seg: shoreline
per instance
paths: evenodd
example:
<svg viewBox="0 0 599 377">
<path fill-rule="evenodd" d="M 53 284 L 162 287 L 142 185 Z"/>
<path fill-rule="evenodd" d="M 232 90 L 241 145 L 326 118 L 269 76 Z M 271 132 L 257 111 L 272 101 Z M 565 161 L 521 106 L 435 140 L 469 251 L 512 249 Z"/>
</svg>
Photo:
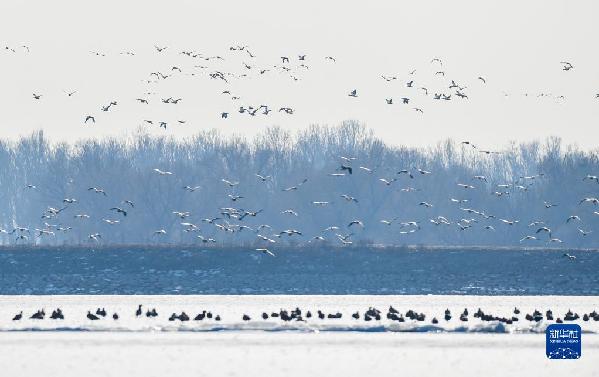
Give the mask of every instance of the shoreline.
<svg viewBox="0 0 599 377">
<path fill-rule="evenodd" d="M 524 247 L 481 245 L 429 245 L 411 244 L 399 245 L 377 244 L 366 244 L 344 245 L 345 246 L 322 244 L 313 246 L 301 244 L 303 245 L 277 245 L 276 249 L 280 251 L 317 251 L 330 250 L 334 251 L 355 250 L 395 252 L 446 251 L 469 251 L 492 252 L 506 251 L 541 252 L 599 252 L 599 248 L 577 248 L 530 246 Z M 79 244 L 57 245 L 0 245 L 0 252 L 4 252 L 28 250 L 34 251 L 41 250 L 53 251 L 91 249 L 91 250 L 126 249 L 131 251 L 139 249 L 152 250 L 189 250 L 187 249 L 210 251 L 246 251 L 250 248 L 264 247 L 264 245 L 255 243 L 244 245 L 214 245 L 182 244 L 149 244 L 126 243 L 122 244 Z"/>
</svg>

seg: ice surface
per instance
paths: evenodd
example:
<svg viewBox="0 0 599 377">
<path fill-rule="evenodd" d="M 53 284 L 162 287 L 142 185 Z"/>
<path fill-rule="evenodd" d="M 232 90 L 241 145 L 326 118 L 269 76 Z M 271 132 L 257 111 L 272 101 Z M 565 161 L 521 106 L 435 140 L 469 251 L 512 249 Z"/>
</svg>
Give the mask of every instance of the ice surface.
<svg viewBox="0 0 599 377">
<path fill-rule="evenodd" d="M 548 324 L 556 322 L 544 320 L 537 322 L 524 320 L 525 315 L 537 309 L 545 315 L 546 310 L 551 309 L 555 319 L 562 318 L 569 309 L 582 317 L 576 321 L 586 333 L 599 333 L 599 321 L 582 321 L 583 314 L 599 309 L 599 298 L 588 296 L 379 296 L 309 296 L 299 295 L 205 296 L 0 296 L 0 330 L 56 330 L 149 331 L 175 331 L 260 330 L 275 331 L 296 330 L 305 332 L 328 331 L 410 332 L 441 332 L 542 333 Z M 385 314 L 390 305 L 405 314 L 409 309 L 426 314 L 425 322 L 407 320 L 402 323 L 386 319 Z M 261 319 L 262 313 L 279 312 L 282 308 L 291 311 L 297 307 L 303 310 L 304 321 L 284 322 L 277 318 Z M 514 306 L 520 308 L 519 321 L 509 325 L 495 321 L 485 322 L 471 315 L 480 307 L 485 313 L 501 317 L 513 317 Z M 381 320 L 365 322 L 362 318 L 364 311 L 373 306 L 384 312 Z M 220 315 L 221 321 L 209 320 L 193 321 L 194 316 L 204 310 Z M 91 321 L 86 318 L 88 310 L 95 314 L 96 308 L 105 308 L 109 316 L 97 321 Z M 170 314 L 184 311 L 193 319 L 187 322 L 168 321 Z M 48 320 L 49 313 L 59 306 L 63 310 L 65 320 Z M 326 314 L 340 312 L 342 319 L 320 319 L 315 315 L 318 309 Z M 43 320 L 28 319 L 31 314 L 44 307 L 47 317 Z M 466 307 L 469 312 L 469 320 L 465 322 L 459 320 L 459 315 Z M 145 312 L 154 307 L 160 316 L 147 319 Z M 22 310 L 26 319 L 12 322 L 12 317 Z M 135 314 L 138 304 L 143 304 L 143 316 L 137 319 Z M 443 320 L 444 312 L 447 307 L 452 313 L 452 319 L 448 321 Z M 361 320 L 353 319 L 350 314 L 360 311 Z M 250 321 L 241 320 L 244 313 L 251 317 Z M 306 318 L 305 313 L 310 309 L 313 318 Z M 120 315 L 116 321 L 111 317 L 115 311 Z M 438 324 L 431 324 L 433 316 L 439 320 Z"/>
<path fill-rule="evenodd" d="M 546 376 L 596 376 L 599 356 L 598 321 L 577 321 L 583 329 L 583 357 L 578 360 L 548 360 L 545 355 L 544 321 L 532 324 L 524 319 L 524 313 L 551 308 L 556 316 L 562 316 L 569 309 L 582 315 L 599 307 L 597 297 L 529 296 L 270 296 L 0 296 L 0 330 L 104 330 L 100 331 L 0 331 L 0 363 L 3 376 L 145 376 L 212 376 L 359 376 L 370 375 L 483 376 L 541 375 Z M 386 318 L 375 324 L 352 320 L 350 313 L 373 306 L 385 311 L 390 304 L 402 312 L 411 309 L 428 314 L 425 322 L 390 323 Z M 296 307 L 306 310 L 341 311 L 344 318 L 285 323 L 275 319 L 263 320 L 258 316 L 263 312 Z M 503 316 L 511 315 L 515 305 L 521 310 L 520 320 L 516 325 L 498 327 L 496 323 L 483 324 L 480 320 L 472 318 L 472 314 L 479 306 L 484 311 Z M 209 310 L 222 316 L 222 322 L 209 321 L 169 322 L 166 316 L 183 310 L 193 317 L 199 310 Z M 26 319 L 18 322 L 10 320 L 21 309 L 27 316 L 43 307 L 47 313 L 60 306 L 66 316 L 64 321 Z M 110 316 L 115 310 L 121 315 L 118 321 L 108 318 L 90 322 L 84 314 L 104 306 Z M 136 318 L 134 312 L 140 302 L 145 309 L 155 307 L 160 315 L 156 318 Z M 430 325 L 431 316 L 441 317 L 447 307 L 455 314 L 449 323 L 442 320 L 436 328 Z M 455 318 L 466 306 L 470 312 L 470 321 L 463 323 Z M 253 319 L 245 323 L 240 318 L 245 312 Z"/>
<path fill-rule="evenodd" d="M 142 376 L 146 377 L 255 376 L 326 376 L 330 377 L 373 376 L 483 376 L 487 377 L 524 376 L 596 376 L 599 351 L 599 336 L 584 335 L 582 358 L 577 360 L 550 360 L 545 357 L 545 337 L 539 334 L 404 333 L 323 332 L 319 333 L 233 331 L 192 333 L 186 332 L 128 332 L 65 332 L 5 333 L 0 336 L 0 362 L 3 376 L 100 376 L 105 377 Z"/>
</svg>

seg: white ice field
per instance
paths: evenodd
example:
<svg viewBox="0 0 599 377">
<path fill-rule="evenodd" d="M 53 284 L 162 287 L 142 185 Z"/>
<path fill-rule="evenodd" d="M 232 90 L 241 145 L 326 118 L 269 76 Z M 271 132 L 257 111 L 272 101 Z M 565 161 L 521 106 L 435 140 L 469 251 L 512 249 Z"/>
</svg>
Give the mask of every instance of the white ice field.
<svg viewBox="0 0 599 377">
<path fill-rule="evenodd" d="M 582 315 L 599 309 L 599 298 L 593 297 L 536 296 L 0 296 L 0 363 L 3 376 L 230 376 L 319 376 L 355 376 L 373 373 L 457 376 L 563 375 L 590 376 L 599 374 L 599 321 L 576 321 L 583 329 L 582 358 L 577 360 L 548 360 L 545 355 L 545 321 L 533 322 L 524 319 L 526 313 L 551 309 L 555 318 L 562 317 L 569 310 Z M 357 311 L 362 313 L 373 305 L 385 314 L 390 304 L 404 314 L 410 309 L 427 315 L 425 321 L 392 322 L 384 317 L 379 321 L 354 320 L 350 315 Z M 304 322 L 284 322 L 277 318 L 262 319 L 261 314 L 297 308 L 304 312 L 342 313 L 342 318 L 321 320 L 315 315 Z M 486 313 L 511 318 L 515 306 L 520 309 L 520 320 L 511 325 L 482 321 L 471 316 L 479 307 Z M 213 320 L 193 321 L 194 316 L 204 310 L 220 315 L 220 323 Z M 109 315 L 96 321 L 86 319 L 87 310 L 94 312 L 99 306 L 105 308 Z M 184 311 L 193 319 L 187 322 L 167 321 L 170 314 Z M 48 315 L 59 306 L 64 312 L 65 320 L 50 320 Z M 44 307 L 46 314 L 45 320 L 28 319 L 31 314 Z M 470 314 L 467 322 L 460 321 L 458 315 L 467 307 Z M 155 307 L 159 317 L 147 318 L 144 311 Z M 449 323 L 442 318 L 447 307 L 453 314 Z M 137 304 L 143 304 L 144 315 L 136 318 Z M 23 310 L 22 321 L 12 321 L 13 316 Z M 119 314 L 118 321 L 111 318 L 113 311 Z M 248 321 L 241 320 L 244 313 L 252 318 Z M 435 326 L 431 322 L 433 316 L 440 320 Z M 44 331 L 14 331 L 10 330 L 48 330 Z"/>
</svg>

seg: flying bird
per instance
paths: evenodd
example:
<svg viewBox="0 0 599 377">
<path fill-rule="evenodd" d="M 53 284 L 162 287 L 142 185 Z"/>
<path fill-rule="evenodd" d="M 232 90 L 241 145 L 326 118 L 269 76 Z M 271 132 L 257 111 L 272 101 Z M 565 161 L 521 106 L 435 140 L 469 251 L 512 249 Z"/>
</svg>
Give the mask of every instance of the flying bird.
<svg viewBox="0 0 599 377">
<path fill-rule="evenodd" d="M 388 180 L 384 178 L 380 178 L 379 181 L 383 182 L 385 185 L 389 186 L 398 179 L 395 178 L 390 179 L 392 180 Z"/>
<path fill-rule="evenodd" d="M 234 187 L 238 185 L 239 183 L 240 182 L 230 181 L 224 178 L 220 180 L 225 184 L 230 187 Z"/>
<path fill-rule="evenodd" d="M 566 71 L 568 71 L 574 68 L 574 67 L 571 63 L 566 61 L 563 61 L 559 63 L 563 65 L 563 70 Z"/>
<path fill-rule="evenodd" d="M 594 197 L 587 197 L 580 200 L 579 204 L 587 203 L 591 203 L 595 205 L 598 205 L 599 203 L 599 199 L 598 199 Z"/>
<path fill-rule="evenodd" d="M 295 186 L 288 187 L 288 188 L 283 189 L 281 190 L 287 192 L 291 191 L 294 191 L 299 190 L 297 189 L 308 181 L 308 180 L 306 177 L 304 180 Z"/>
<path fill-rule="evenodd" d="M 201 186 L 192 186 L 186 185 L 188 186 L 184 186 L 183 189 L 189 192 L 193 192 L 201 188 Z"/>
<path fill-rule="evenodd" d="M 522 242 L 528 240 L 536 240 L 538 239 L 534 236 L 532 236 L 528 235 L 519 240 L 521 241 L 519 242 Z"/>
<path fill-rule="evenodd" d="M 345 199 L 346 201 L 351 202 L 352 202 L 352 201 L 357 203 L 359 201 L 354 197 L 350 196 L 346 194 L 342 194 L 341 197 Z"/>
<path fill-rule="evenodd" d="M 260 181 L 265 182 L 270 179 L 271 179 L 271 175 L 265 176 L 259 174 L 255 174 L 255 176 L 259 178 Z"/>
<path fill-rule="evenodd" d="M 106 192 L 103 189 L 95 187 L 90 187 L 89 189 L 88 187 L 88 191 L 93 191 L 98 194 L 104 194 L 102 195 L 107 196 Z"/>
<path fill-rule="evenodd" d="M 551 238 L 551 229 L 545 226 L 540 228 L 536 231 L 537 234 L 541 232 L 545 232 L 548 233 L 550 238 Z"/>
<path fill-rule="evenodd" d="M 173 175 L 173 173 L 169 171 L 163 171 L 157 168 L 154 168 L 153 171 L 154 171 L 158 174 L 162 176 L 166 176 Z"/>
<path fill-rule="evenodd" d="M 112 207 L 114 208 L 110 208 L 110 210 L 115 211 L 118 213 L 124 214 L 123 215 L 123 216 L 127 217 L 127 211 L 119 207 Z"/>
<path fill-rule="evenodd" d="M 262 253 L 270 256 L 275 257 L 275 254 L 268 249 L 266 248 L 257 248 L 256 251 L 262 252 Z"/>
<path fill-rule="evenodd" d="M 353 171 L 352 167 L 344 165 L 340 165 L 342 166 L 339 169 L 339 170 L 344 171 L 346 171 L 351 175 Z"/>
</svg>

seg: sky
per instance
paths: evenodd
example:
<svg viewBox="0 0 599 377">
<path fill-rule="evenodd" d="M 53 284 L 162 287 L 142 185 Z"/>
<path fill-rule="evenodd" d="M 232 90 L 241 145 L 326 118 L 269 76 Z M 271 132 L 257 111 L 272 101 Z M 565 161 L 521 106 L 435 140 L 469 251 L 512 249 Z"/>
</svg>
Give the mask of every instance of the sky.
<svg viewBox="0 0 599 377">
<path fill-rule="evenodd" d="M 82 138 L 128 135 L 143 127 L 152 134 L 186 137 L 200 130 L 217 129 L 226 135 L 237 134 L 249 137 L 272 125 L 295 131 L 313 124 L 336 125 L 349 118 L 363 122 L 385 141 L 393 145 L 426 146 L 448 138 L 468 140 L 491 149 L 501 149 L 511 141 L 541 140 L 552 135 L 585 149 L 595 149 L 599 130 L 599 50 L 593 46 L 599 2 L 595 1 L 385 1 L 307 1 L 288 3 L 277 1 L 125 1 L 107 0 L 100 2 L 62 1 L 5 1 L 0 2 L 0 67 L 4 71 L 0 94 L 1 109 L 0 138 L 12 139 L 40 129 L 53 140 L 74 142 Z M 275 110 L 268 116 L 239 114 L 237 108 L 267 104 Z M 207 75 L 215 70 L 249 75 L 245 79 L 231 79 L 228 84 Z M 179 53 L 184 50 L 225 57 L 224 61 L 193 59 Z M 281 66 L 281 56 L 289 56 L 292 73 L 298 80 L 272 66 Z M 447 86 L 454 79 L 469 97 L 461 101 Z M 434 91 L 452 94 L 452 101 L 436 101 L 431 98 Z M 167 130 L 145 125 L 143 119 L 168 122 Z M 155 80 L 149 72 L 175 73 L 166 80 Z M 245 44 L 255 58 L 228 47 Z M 163 104 L 161 98 L 183 98 L 179 104 Z M 565 72 L 560 61 L 571 61 L 575 68 Z M 106 113 L 99 109 L 112 101 L 118 103 Z M 294 108 L 292 116 L 277 111 L 280 107 Z M 83 124 L 86 115 L 94 115 L 96 124 Z M 300 67 L 299 54 L 305 54 L 307 69 Z M 148 98 L 150 105 L 139 104 L 136 98 Z M 358 92 L 357 99 L 346 95 L 355 88 Z M 388 83 L 380 75 L 399 77 Z M 223 92 L 228 90 L 240 100 L 233 100 Z M 270 68 L 269 72 L 261 76 L 256 70 Z M 411 98 L 408 105 L 401 104 L 401 97 Z M 220 119 L 223 111 L 231 113 L 228 119 Z M 414 88 L 405 87 L 409 80 L 415 80 Z M 335 56 L 336 62 L 326 61 L 324 56 Z M 160 54 L 155 46 L 169 46 Z M 384 98 L 393 98 L 394 105 L 387 105 Z M 32 93 L 43 94 L 40 100 L 33 99 Z M 171 71 L 172 66 L 179 66 L 183 72 Z M 124 50 L 134 52 L 135 56 L 123 55 Z M 420 86 L 430 88 L 426 97 Z M 97 56 L 90 51 L 99 51 L 106 56 Z M 444 66 L 430 60 L 440 58 Z M 64 92 L 77 91 L 70 97 Z"/>
</svg>

